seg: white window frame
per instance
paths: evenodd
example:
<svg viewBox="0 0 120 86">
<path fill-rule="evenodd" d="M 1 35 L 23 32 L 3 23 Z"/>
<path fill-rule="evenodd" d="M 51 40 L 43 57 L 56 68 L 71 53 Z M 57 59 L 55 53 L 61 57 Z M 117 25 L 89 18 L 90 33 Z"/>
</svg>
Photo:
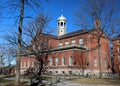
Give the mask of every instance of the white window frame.
<svg viewBox="0 0 120 86">
<path fill-rule="evenodd" d="M 62 57 L 62 64 L 63 66 L 66 65 L 66 61 L 65 57 Z"/>
<path fill-rule="evenodd" d="M 120 63 L 119 65 L 119 71 L 120 69 Z"/>
<path fill-rule="evenodd" d="M 94 60 L 94 67 L 97 67 L 97 58 L 94 58 L 93 62 Z"/>
<path fill-rule="evenodd" d="M 24 68 L 26 68 L 26 61 L 24 61 Z"/>
<path fill-rule="evenodd" d="M 60 65 L 59 64 L 59 57 L 56 57 L 56 66 Z"/>
<path fill-rule="evenodd" d="M 118 48 L 118 53 L 120 53 L 120 45 Z"/>
<path fill-rule="evenodd" d="M 117 43 L 120 44 L 120 39 L 119 40 L 118 38 Z"/>
<path fill-rule="evenodd" d="M 84 44 L 84 39 L 83 38 L 79 38 L 79 44 L 82 45 Z"/>
<path fill-rule="evenodd" d="M 30 66 L 30 60 L 28 60 L 28 69 Z"/>
<path fill-rule="evenodd" d="M 44 48 L 47 48 L 47 44 L 48 43 L 44 42 L 43 43 Z"/>
<path fill-rule="evenodd" d="M 69 41 L 65 41 L 65 45 L 69 45 Z"/>
<path fill-rule="evenodd" d="M 72 41 L 72 45 L 75 45 L 76 44 L 76 40 L 74 38 Z"/>
<path fill-rule="evenodd" d="M 48 65 L 52 66 L 53 64 L 53 60 L 51 56 L 50 59 L 50 64 Z"/>
<path fill-rule="evenodd" d="M 73 64 L 73 57 L 71 56 L 69 56 L 69 65 L 72 66 Z"/>
<path fill-rule="evenodd" d="M 60 41 L 59 46 L 63 46 L 63 43 L 61 42 Z"/>
<path fill-rule="evenodd" d="M 34 61 L 32 61 L 32 67 L 34 67 Z"/>
<path fill-rule="evenodd" d="M 108 64 L 107 66 L 107 61 L 108 60 L 104 59 L 104 67 L 107 68 Z"/>
<path fill-rule="evenodd" d="M 32 46 L 33 50 L 35 50 L 35 45 Z"/>
</svg>

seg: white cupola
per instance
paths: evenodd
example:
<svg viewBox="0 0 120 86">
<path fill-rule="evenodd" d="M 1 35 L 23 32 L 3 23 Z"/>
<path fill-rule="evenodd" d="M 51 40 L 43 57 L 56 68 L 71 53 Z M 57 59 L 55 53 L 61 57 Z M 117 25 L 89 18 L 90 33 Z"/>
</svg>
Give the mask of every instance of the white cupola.
<svg viewBox="0 0 120 86">
<path fill-rule="evenodd" d="M 57 24 L 58 32 L 58 36 L 64 35 L 66 32 L 66 19 L 62 14 L 57 20 Z"/>
</svg>

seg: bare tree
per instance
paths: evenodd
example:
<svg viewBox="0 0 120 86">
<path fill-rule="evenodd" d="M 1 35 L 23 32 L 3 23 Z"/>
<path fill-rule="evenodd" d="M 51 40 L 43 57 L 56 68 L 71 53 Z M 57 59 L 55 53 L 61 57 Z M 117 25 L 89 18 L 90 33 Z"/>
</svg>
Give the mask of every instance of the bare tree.
<svg viewBox="0 0 120 86">
<path fill-rule="evenodd" d="M 45 32 L 45 28 L 46 28 L 50 20 L 50 19 L 49 17 L 44 15 L 41 13 L 36 17 L 36 18 L 35 20 L 28 22 L 28 26 L 24 28 L 26 29 L 25 30 L 24 35 L 25 33 L 27 39 L 28 37 L 31 41 L 32 39 L 31 43 L 29 43 L 30 44 L 32 45 L 27 46 L 27 50 L 26 48 L 27 53 L 25 54 L 34 55 L 36 60 L 34 61 L 36 61 L 35 64 L 35 73 L 37 76 L 37 78 L 41 77 L 41 74 L 44 70 L 47 64 L 47 61 L 50 47 L 47 45 L 49 45 L 48 43 L 50 42 L 48 42 L 50 39 L 50 34 L 49 36 L 47 32 Z M 27 45 L 28 43 L 27 41 Z"/>
<path fill-rule="evenodd" d="M 28 6 L 30 9 L 28 9 L 31 11 L 31 8 L 34 12 L 34 13 L 38 14 L 38 9 L 40 12 L 41 4 L 41 0 L 9 0 L 7 4 L 7 2 L 3 2 L 5 6 L 1 6 L 1 7 L 6 9 L 7 7 L 10 11 L 9 12 L 11 11 L 14 12 L 14 16 L 13 14 L 11 18 L 13 18 L 18 19 L 14 21 L 17 22 L 19 22 L 18 27 L 18 39 L 17 44 L 18 42 L 17 47 L 18 50 L 17 51 L 16 66 L 16 83 L 17 85 L 20 81 L 20 59 L 21 49 L 22 35 L 23 21 L 24 18 L 28 18 L 32 17 L 28 15 L 26 17 L 25 14 L 26 10 L 29 10 L 25 8 L 23 7 Z"/>
<path fill-rule="evenodd" d="M 2 48 L 1 52 L 3 56 L 3 61 L 6 66 L 10 67 L 11 66 L 13 61 L 15 60 L 16 54 L 16 49 L 14 49 L 13 45 L 12 48 L 9 44 L 9 46 L 7 45 L 5 45 L 0 48 Z"/>
<path fill-rule="evenodd" d="M 22 40 L 21 41 L 21 56 L 28 55 L 26 56 L 31 56 L 31 55 L 35 57 L 35 73 L 37 77 L 35 78 L 37 78 L 41 77 L 41 73 L 44 71 L 46 66 L 48 62 L 47 59 L 48 61 L 48 57 L 50 46 L 48 46 L 48 43 L 50 42 L 48 42 L 52 36 L 47 33 L 45 29 L 46 29 L 50 20 L 50 17 L 48 16 L 46 16 L 42 13 L 41 13 L 33 20 L 28 22 L 27 26 L 25 28 L 24 26 L 23 34 L 24 36 Z M 16 45 L 17 45 L 17 39 L 18 39 L 16 35 L 18 35 L 14 32 L 11 36 L 11 34 L 5 35 L 4 39 L 5 39 L 11 43 L 11 44 Z"/>
<path fill-rule="evenodd" d="M 119 21 L 118 16 L 115 16 L 116 11 L 115 6 L 115 1 L 113 0 L 99 0 L 91 1 L 93 0 L 88 0 L 86 5 L 85 5 L 81 8 L 85 10 L 80 10 L 76 11 L 76 13 L 75 14 L 77 19 L 76 20 L 76 24 L 80 27 L 84 29 L 89 29 L 89 34 L 92 34 L 97 41 L 96 40 L 97 44 L 96 49 L 98 49 L 99 65 L 100 70 L 100 74 L 99 78 L 103 77 L 102 76 L 102 72 L 101 63 L 102 65 L 101 58 L 102 58 L 101 55 L 101 39 L 103 38 L 107 39 L 113 36 L 113 32 L 116 33 L 114 32 L 119 32 L 118 25 L 119 27 Z M 94 30 L 90 30 L 91 27 Z M 93 26 L 93 22 L 94 20 L 94 24 Z"/>
</svg>

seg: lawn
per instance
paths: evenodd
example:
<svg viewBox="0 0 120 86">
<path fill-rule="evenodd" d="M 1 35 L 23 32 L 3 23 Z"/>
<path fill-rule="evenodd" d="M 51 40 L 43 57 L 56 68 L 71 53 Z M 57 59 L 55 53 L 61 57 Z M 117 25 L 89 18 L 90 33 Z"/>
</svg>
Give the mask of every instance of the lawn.
<svg viewBox="0 0 120 86">
<path fill-rule="evenodd" d="M 20 83 L 20 85 L 15 85 L 15 81 L 13 80 L 7 80 L 0 78 L 0 86 L 29 86 L 28 83 Z"/>
<path fill-rule="evenodd" d="M 84 84 L 94 84 L 107 85 L 120 85 L 120 79 L 105 79 L 91 78 L 92 79 L 88 78 L 80 78 L 78 79 L 71 79 L 70 81 L 79 83 Z"/>
</svg>

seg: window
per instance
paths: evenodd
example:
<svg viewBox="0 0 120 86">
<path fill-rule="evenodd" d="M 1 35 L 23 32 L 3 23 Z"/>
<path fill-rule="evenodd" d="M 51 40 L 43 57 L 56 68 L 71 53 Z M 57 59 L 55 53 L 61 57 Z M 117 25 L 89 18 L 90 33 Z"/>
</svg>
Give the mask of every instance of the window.
<svg viewBox="0 0 120 86">
<path fill-rule="evenodd" d="M 61 22 L 61 26 L 63 26 L 63 22 Z"/>
<path fill-rule="evenodd" d="M 53 64 L 53 60 L 51 56 L 50 61 L 50 66 L 54 65 Z"/>
<path fill-rule="evenodd" d="M 24 61 L 24 67 L 26 67 L 26 61 Z"/>
<path fill-rule="evenodd" d="M 69 58 L 69 64 L 70 66 L 73 65 L 73 59 L 71 55 Z"/>
<path fill-rule="evenodd" d="M 118 53 L 120 53 L 120 47 L 118 47 Z"/>
<path fill-rule="evenodd" d="M 33 50 L 35 50 L 35 45 L 31 46 L 33 47 Z"/>
<path fill-rule="evenodd" d="M 59 58 L 57 56 L 56 61 L 56 66 L 60 65 L 59 64 Z"/>
<path fill-rule="evenodd" d="M 65 45 L 69 45 L 69 42 L 67 41 L 66 40 Z"/>
<path fill-rule="evenodd" d="M 83 43 L 83 38 L 80 38 L 79 40 L 79 44 L 82 45 Z"/>
<path fill-rule="evenodd" d="M 34 61 L 32 61 L 32 67 L 34 67 Z"/>
<path fill-rule="evenodd" d="M 118 56 L 118 62 L 120 62 L 120 56 Z"/>
<path fill-rule="evenodd" d="M 120 39 L 117 40 L 118 44 L 120 44 Z"/>
<path fill-rule="evenodd" d="M 97 67 L 97 60 L 98 59 L 94 58 L 94 67 Z"/>
<path fill-rule="evenodd" d="M 58 21 L 58 27 L 60 25 Z"/>
<path fill-rule="evenodd" d="M 66 25 L 65 21 L 64 23 L 64 27 Z"/>
<path fill-rule="evenodd" d="M 30 66 L 30 60 L 28 60 L 28 69 Z"/>
<path fill-rule="evenodd" d="M 107 60 L 105 58 L 104 63 L 104 67 L 107 68 Z"/>
<path fill-rule="evenodd" d="M 59 44 L 59 46 L 62 46 L 63 45 L 61 41 Z"/>
<path fill-rule="evenodd" d="M 44 48 L 48 47 L 47 46 L 47 43 L 45 41 L 43 44 Z"/>
<path fill-rule="evenodd" d="M 120 69 L 120 64 L 119 66 L 119 71 Z"/>
<path fill-rule="evenodd" d="M 76 40 L 73 39 L 72 41 L 72 45 L 76 44 Z"/>
<path fill-rule="evenodd" d="M 62 65 L 66 65 L 66 62 L 65 57 L 62 57 Z"/>
<path fill-rule="evenodd" d="M 38 50 L 42 49 L 40 48 L 42 47 L 38 46 Z"/>
</svg>

